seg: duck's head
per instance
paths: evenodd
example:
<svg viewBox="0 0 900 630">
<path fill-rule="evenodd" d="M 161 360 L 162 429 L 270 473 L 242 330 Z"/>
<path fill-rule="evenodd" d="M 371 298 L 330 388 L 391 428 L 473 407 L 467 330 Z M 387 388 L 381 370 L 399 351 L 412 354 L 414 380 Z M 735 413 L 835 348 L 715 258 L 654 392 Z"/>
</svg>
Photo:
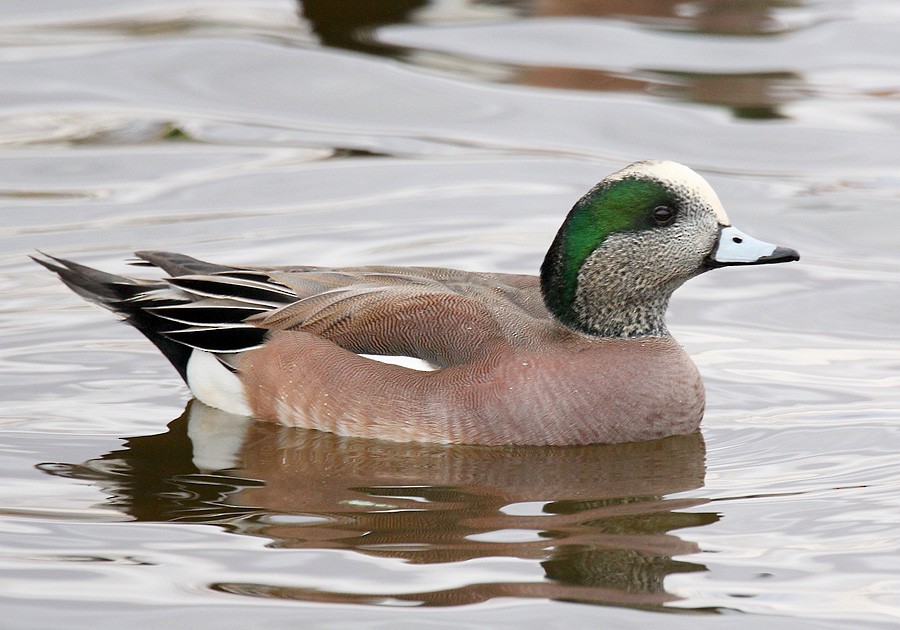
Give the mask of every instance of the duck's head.
<svg viewBox="0 0 900 630">
<path fill-rule="evenodd" d="M 643 161 L 634 163 L 602 180 L 575 204 L 553 241 L 541 268 L 541 288 L 547 308 L 563 323 L 588 334 L 609 337 L 659 336 L 667 334 L 664 321 L 665 310 L 671 293 L 685 281 L 710 269 L 724 266 L 767 264 L 800 260 L 796 251 L 757 240 L 732 227 L 718 196 L 705 180 L 686 166 L 671 161 Z"/>
</svg>

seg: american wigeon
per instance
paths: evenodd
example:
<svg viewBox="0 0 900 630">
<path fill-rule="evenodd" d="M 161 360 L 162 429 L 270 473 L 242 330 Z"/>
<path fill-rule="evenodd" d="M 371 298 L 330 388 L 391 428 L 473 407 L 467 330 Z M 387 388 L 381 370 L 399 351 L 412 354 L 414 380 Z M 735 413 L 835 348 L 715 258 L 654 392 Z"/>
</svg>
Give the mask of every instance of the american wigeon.
<svg viewBox="0 0 900 630">
<path fill-rule="evenodd" d="M 761 242 L 733 228 L 715 192 L 705 180 L 684 165 L 665 161 L 642 161 L 607 176 L 574 205 L 551 245 L 538 276 L 472 272 L 432 267 L 231 267 L 166 252 L 137 252 L 142 264 L 159 267 L 171 277 L 148 280 L 116 276 L 59 258 L 36 259 L 81 296 L 121 315 L 162 350 L 200 402 L 230 412 L 338 434 L 402 441 L 484 444 L 561 445 L 648 440 L 697 430 L 706 402 L 698 368 L 666 329 L 664 316 L 671 293 L 687 280 L 715 267 L 798 261 L 797 251 Z M 370 357 L 416 357 L 435 369 L 419 371 Z"/>
</svg>

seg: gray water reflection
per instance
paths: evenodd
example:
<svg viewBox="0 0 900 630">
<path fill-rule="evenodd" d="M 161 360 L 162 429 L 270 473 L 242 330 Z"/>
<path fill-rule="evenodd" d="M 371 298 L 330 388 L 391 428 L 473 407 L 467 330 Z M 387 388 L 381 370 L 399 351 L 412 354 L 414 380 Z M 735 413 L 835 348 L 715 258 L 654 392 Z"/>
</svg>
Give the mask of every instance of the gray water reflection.
<svg viewBox="0 0 900 630">
<path fill-rule="evenodd" d="M 477 578 L 462 586 L 397 594 L 341 592 L 255 583 L 220 583 L 210 587 L 235 594 L 308 601 L 457 606 L 502 597 L 541 598 L 656 609 L 677 598 L 664 589 L 667 575 L 706 570 L 702 564 L 679 557 L 700 552 L 696 544 L 679 538 L 673 531 L 717 522 L 715 512 L 681 511 L 707 503 L 704 499 L 667 496 L 704 486 L 705 446 L 701 433 L 644 443 L 563 448 L 491 448 L 389 443 L 288 428 L 231 416 L 193 401 L 163 434 L 130 438 L 125 447 L 81 464 L 41 464 L 49 474 L 92 481 L 110 495 L 104 507 L 112 507 L 140 521 L 220 525 L 236 533 L 269 538 L 278 548 L 347 550 L 377 558 L 399 559 L 412 564 L 457 563 L 486 558 L 519 559 L 540 567 L 543 579 L 485 583 Z"/>
</svg>

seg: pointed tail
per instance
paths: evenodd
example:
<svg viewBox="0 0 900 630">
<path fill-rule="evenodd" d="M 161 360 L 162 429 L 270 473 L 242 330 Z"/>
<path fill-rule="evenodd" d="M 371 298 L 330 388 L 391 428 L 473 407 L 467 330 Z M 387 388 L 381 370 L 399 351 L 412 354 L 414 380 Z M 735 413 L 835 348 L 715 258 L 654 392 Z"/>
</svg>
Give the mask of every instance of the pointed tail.
<svg viewBox="0 0 900 630">
<path fill-rule="evenodd" d="M 169 289 L 169 284 L 162 280 L 138 280 L 108 273 L 64 259 L 42 254 L 43 258 L 31 256 L 34 261 L 56 274 L 76 294 L 115 313 L 137 329 L 155 345 L 172 364 L 185 381 L 188 361 L 193 348 L 168 338 L 164 335 L 178 327 L 174 322 L 158 316 L 146 308 L 147 302 L 139 298 L 152 294 L 153 307 L 178 305 L 191 302 Z"/>
</svg>

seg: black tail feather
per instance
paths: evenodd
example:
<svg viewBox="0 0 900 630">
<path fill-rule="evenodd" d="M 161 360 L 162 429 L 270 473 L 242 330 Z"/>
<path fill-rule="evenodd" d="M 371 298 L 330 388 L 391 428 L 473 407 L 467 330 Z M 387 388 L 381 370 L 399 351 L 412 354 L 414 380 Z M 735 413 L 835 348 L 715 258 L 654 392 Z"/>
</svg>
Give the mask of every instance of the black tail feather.
<svg viewBox="0 0 900 630">
<path fill-rule="evenodd" d="M 173 277 L 150 280 L 129 278 L 105 272 L 64 259 L 41 253 L 41 257 L 30 257 L 36 262 L 59 276 L 62 281 L 78 295 L 116 313 L 150 340 L 165 355 L 186 382 L 187 364 L 195 348 L 217 354 L 225 364 L 228 356 L 263 344 L 268 331 L 245 322 L 251 316 L 294 301 L 298 296 L 287 287 L 270 280 L 265 272 L 223 266 L 205 262 L 184 255 L 164 252 L 138 252 L 139 263 L 161 268 Z"/>
<path fill-rule="evenodd" d="M 166 337 L 157 330 L 152 328 L 160 319 L 141 311 L 133 316 L 124 320 L 141 332 L 148 340 L 152 342 L 169 361 L 178 372 L 182 379 L 187 383 L 187 364 L 194 349 Z"/>
<path fill-rule="evenodd" d="M 162 281 L 140 281 L 108 273 L 67 260 L 41 253 L 46 259 L 31 256 L 32 260 L 58 275 L 62 282 L 80 296 L 120 315 L 155 345 L 172 364 L 185 381 L 187 365 L 192 349 L 164 336 L 165 332 L 177 328 L 178 324 L 149 312 L 144 309 L 145 304 L 135 300 L 139 295 L 155 289 L 164 289 L 167 285 Z M 153 305 L 160 306 L 183 304 L 190 300 L 154 300 Z"/>
<path fill-rule="evenodd" d="M 67 260 L 41 253 L 48 261 L 31 255 L 32 260 L 58 275 L 63 282 L 72 290 L 81 297 L 119 313 L 118 304 L 152 288 L 159 288 L 163 285 L 159 282 L 156 286 L 139 283 L 128 278 L 108 273 Z"/>
<path fill-rule="evenodd" d="M 173 277 L 185 275 L 203 275 L 234 271 L 235 268 L 207 262 L 182 254 L 158 251 L 139 251 L 134 254 L 141 260 L 136 264 L 146 264 L 160 268 Z"/>
</svg>

